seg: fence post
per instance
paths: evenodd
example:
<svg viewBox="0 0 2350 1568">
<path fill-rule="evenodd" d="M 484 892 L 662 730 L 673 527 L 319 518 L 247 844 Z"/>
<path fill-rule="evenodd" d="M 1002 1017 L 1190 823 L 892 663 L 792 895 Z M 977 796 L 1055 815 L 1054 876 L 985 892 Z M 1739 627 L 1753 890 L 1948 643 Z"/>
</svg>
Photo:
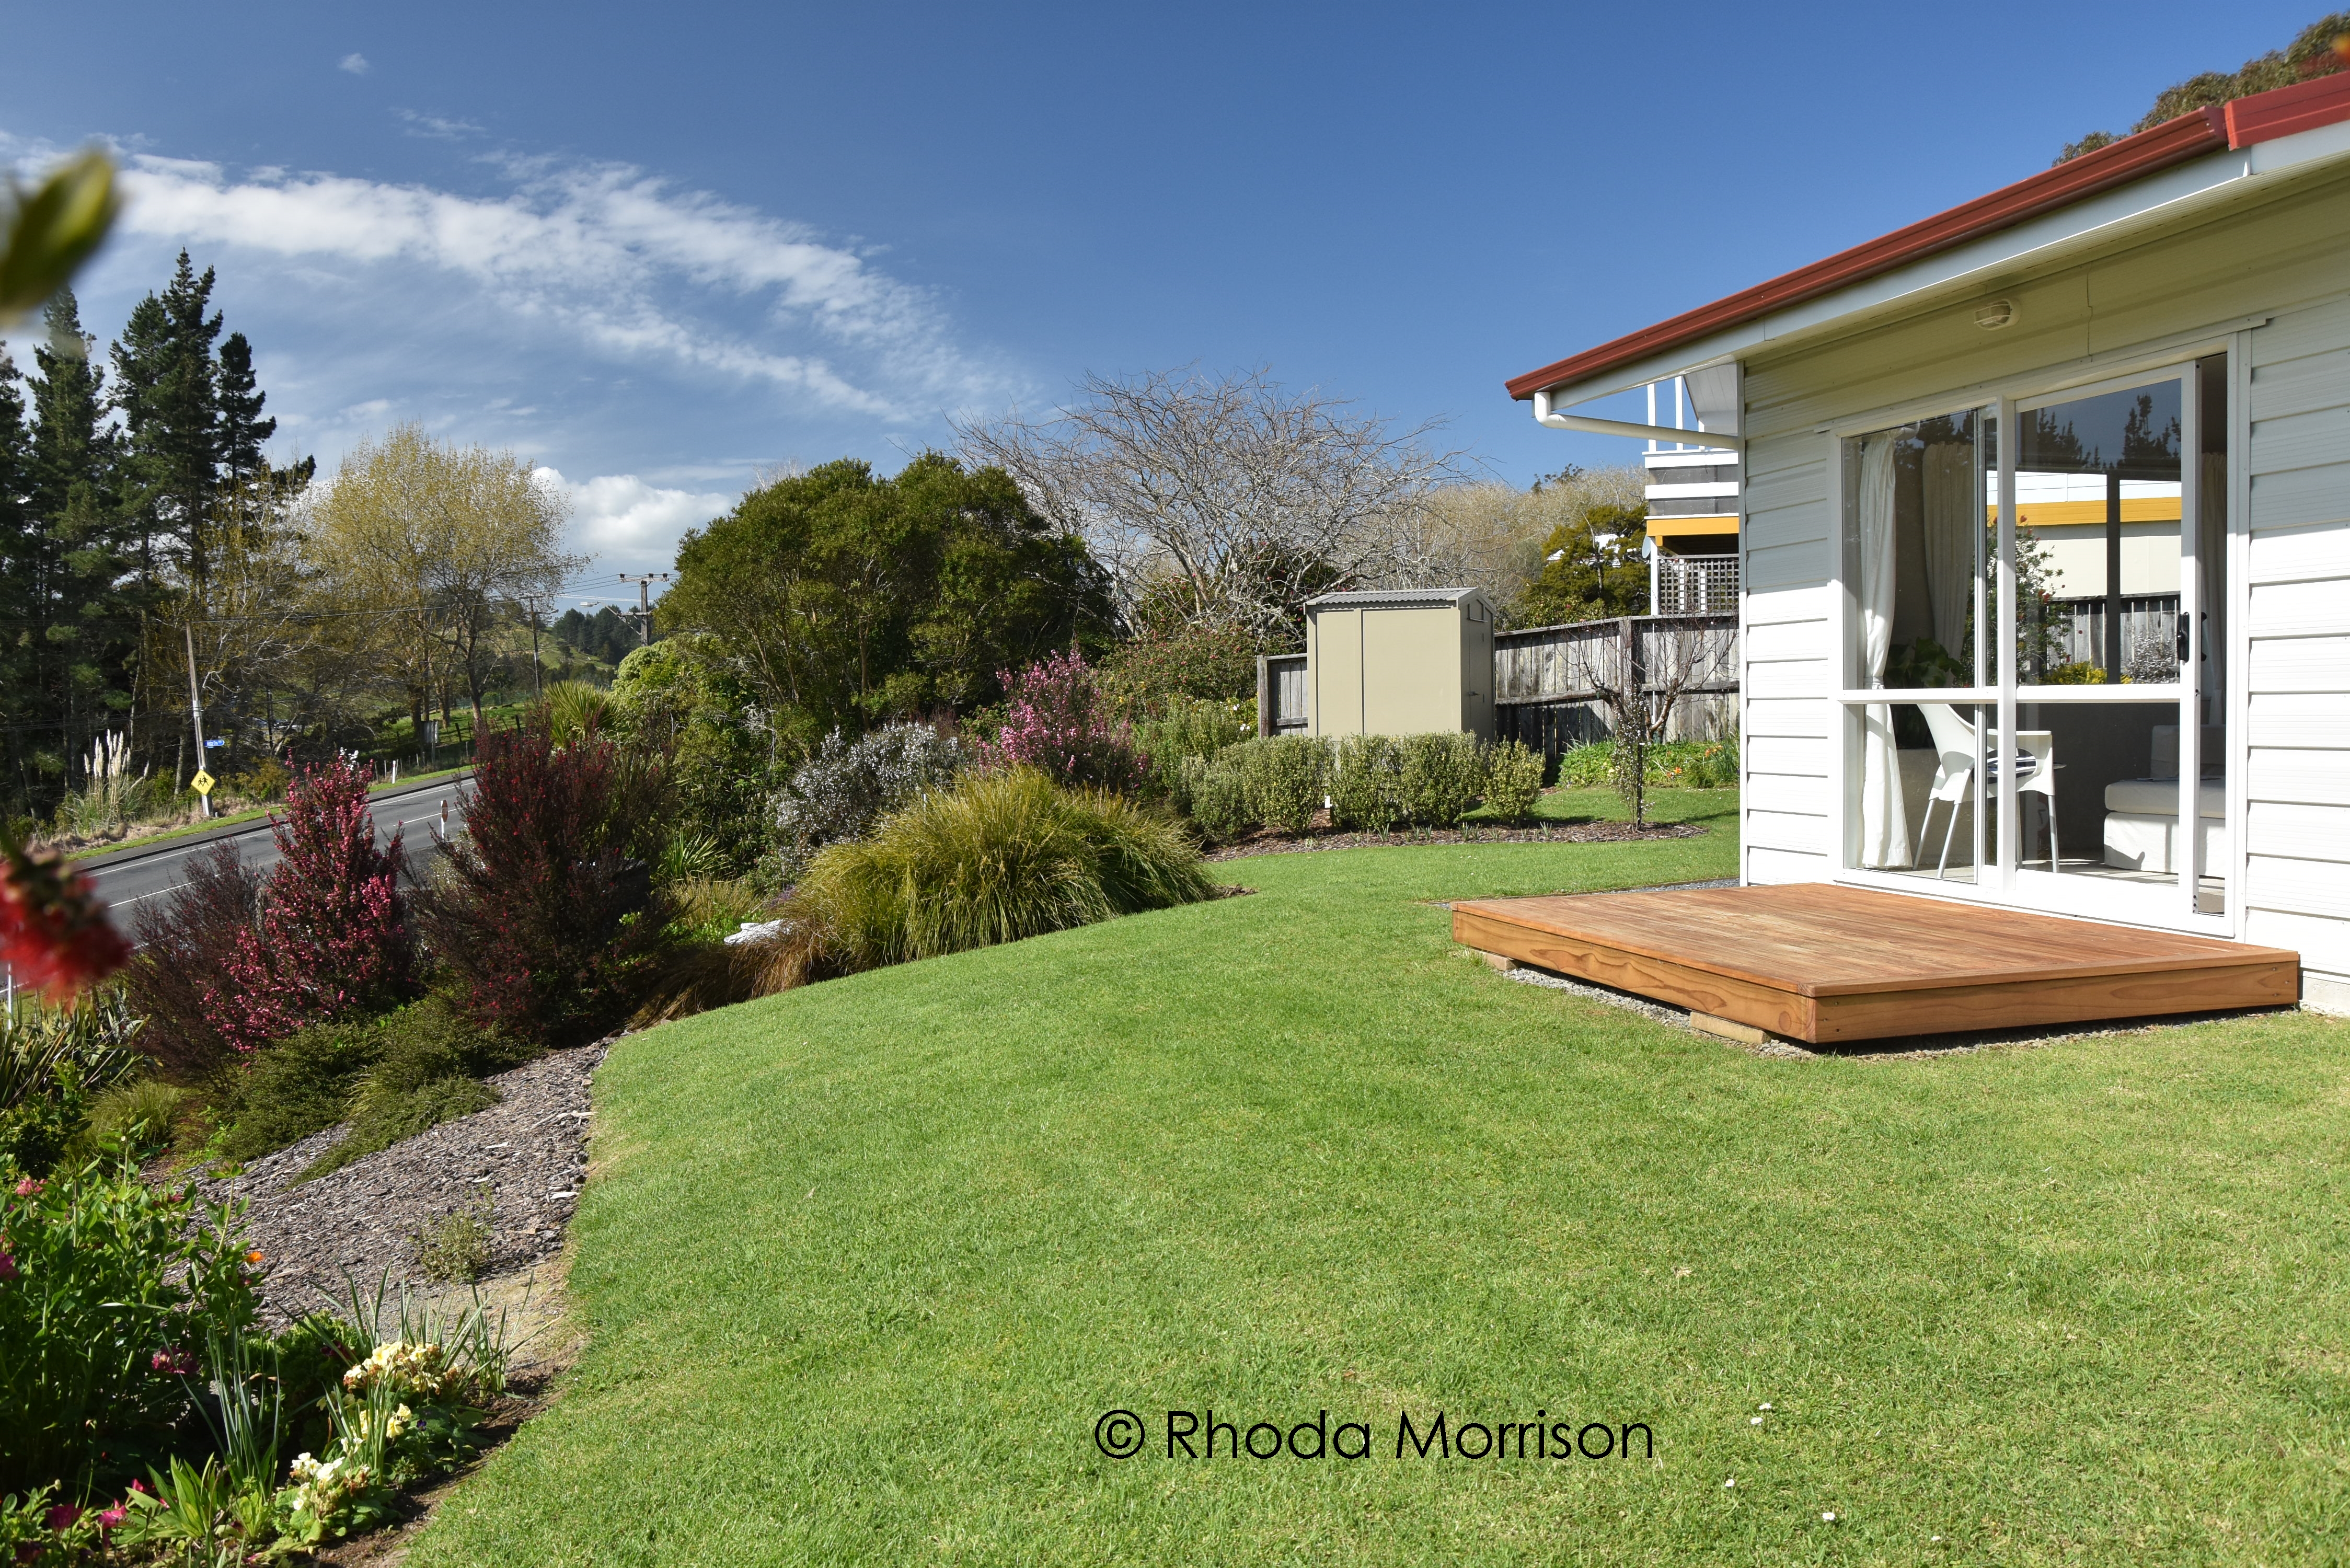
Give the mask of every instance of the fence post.
<svg viewBox="0 0 2350 1568">
<path fill-rule="evenodd" d="M 1256 658 L 1257 732 L 1259 738 L 1270 737 L 1274 732 L 1275 715 L 1274 709 L 1274 695 L 1271 680 L 1268 656 L 1261 653 Z"/>
</svg>

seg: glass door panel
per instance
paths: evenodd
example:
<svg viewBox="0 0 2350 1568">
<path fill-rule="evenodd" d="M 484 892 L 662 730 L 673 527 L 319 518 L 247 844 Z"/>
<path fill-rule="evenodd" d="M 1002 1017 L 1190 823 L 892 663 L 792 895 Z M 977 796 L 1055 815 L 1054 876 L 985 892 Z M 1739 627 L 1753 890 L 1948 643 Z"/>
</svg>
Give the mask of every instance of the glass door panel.
<svg viewBox="0 0 2350 1568">
<path fill-rule="evenodd" d="M 1993 409 L 1937 417 L 1842 441 L 1843 551 L 1849 634 L 1844 679 L 1843 866 L 1857 873 L 1924 881 L 2052 910 L 2165 923 L 2222 913 L 2230 858 L 2224 768 L 2227 379 L 2224 356 L 2139 380 L 2004 405 L 2013 439 L 2004 441 Z M 2012 736 L 2001 737 L 2001 710 L 2013 713 Z"/>
</svg>

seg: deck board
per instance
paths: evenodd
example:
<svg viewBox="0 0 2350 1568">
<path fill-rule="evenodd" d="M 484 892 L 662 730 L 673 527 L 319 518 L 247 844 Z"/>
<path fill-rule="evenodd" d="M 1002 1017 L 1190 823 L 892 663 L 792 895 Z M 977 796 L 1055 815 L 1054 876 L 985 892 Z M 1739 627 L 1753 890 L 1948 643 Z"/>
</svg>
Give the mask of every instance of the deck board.
<svg viewBox="0 0 2350 1568">
<path fill-rule="evenodd" d="M 2298 953 L 2227 940 L 1818 883 L 1466 901 L 1454 906 L 1455 939 L 1474 949 L 1703 1012 L 1813 1044 L 2292 1003 L 2299 999 Z"/>
</svg>

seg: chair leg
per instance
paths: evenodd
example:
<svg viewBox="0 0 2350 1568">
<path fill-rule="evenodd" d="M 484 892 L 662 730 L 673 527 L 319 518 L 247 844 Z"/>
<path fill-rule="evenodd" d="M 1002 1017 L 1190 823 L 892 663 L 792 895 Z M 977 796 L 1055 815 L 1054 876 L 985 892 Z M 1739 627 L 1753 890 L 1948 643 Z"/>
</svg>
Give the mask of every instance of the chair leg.
<svg viewBox="0 0 2350 1568">
<path fill-rule="evenodd" d="M 2061 848 L 2054 798 L 2052 794 L 2043 797 L 2047 815 L 2051 844 L 2051 855 L 2050 861 L 2052 873 L 2061 872 Z"/>
<path fill-rule="evenodd" d="M 1954 832 L 1957 814 L 1957 802 L 1950 802 L 1945 835 L 1937 872 L 1937 879 L 1943 879 L 1946 873 L 1949 850 Z"/>
</svg>

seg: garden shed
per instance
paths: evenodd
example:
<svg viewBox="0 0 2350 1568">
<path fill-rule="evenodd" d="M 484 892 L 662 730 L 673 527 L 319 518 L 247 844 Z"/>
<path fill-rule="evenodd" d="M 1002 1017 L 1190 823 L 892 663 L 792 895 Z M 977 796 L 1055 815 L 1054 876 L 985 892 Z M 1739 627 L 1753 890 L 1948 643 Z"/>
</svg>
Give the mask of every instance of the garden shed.
<svg viewBox="0 0 2350 1568">
<path fill-rule="evenodd" d="M 1494 619 L 1492 606 L 1481 589 L 1457 588 L 1331 593 L 1306 599 L 1305 732 L 1316 735 L 1377 734 L 1394 735 L 1459 731 L 1492 739 L 1494 722 Z"/>
<path fill-rule="evenodd" d="M 1672 432 L 1572 411 L 1604 397 L 1684 375 L 1713 399 L 1705 440 L 1742 454 L 1739 726 L 1742 744 L 1742 878 L 1747 885 L 1815 883 L 2293 950 L 2306 1003 L 2350 1011 L 2350 74 L 2342 74 L 2198 110 L 1776 279 L 1512 379 L 1507 389 L 1547 425 L 1669 440 Z"/>
</svg>

